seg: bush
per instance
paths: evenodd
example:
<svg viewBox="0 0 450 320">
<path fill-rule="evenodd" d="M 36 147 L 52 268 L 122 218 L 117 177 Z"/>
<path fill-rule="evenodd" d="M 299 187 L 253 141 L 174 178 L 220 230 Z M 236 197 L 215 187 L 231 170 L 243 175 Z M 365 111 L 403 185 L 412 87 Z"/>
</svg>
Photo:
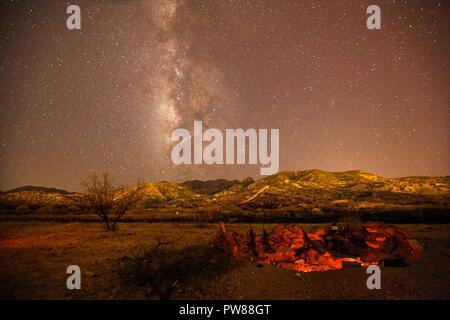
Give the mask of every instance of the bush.
<svg viewBox="0 0 450 320">
<path fill-rule="evenodd" d="M 148 249 L 140 247 L 136 248 L 129 254 L 119 260 L 119 275 L 124 282 L 129 285 L 130 283 L 146 289 L 146 296 L 156 295 L 162 300 L 170 300 L 176 288 L 182 285 L 199 285 L 210 282 L 211 278 L 216 276 L 229 270 L 231 261 L 230 255 L 221 254 L 218 250 L 211 246 L 191 246 L 180 249 L 174 249 L 169 247 L 173 244 L 159 240 L 154 247 Z"/>
<path fill-rule="evenodd" d="M 17 212 L 15 213 L 22 214 L 29 213 L 31 210 L 29 206 L 24 204 L 17 206 L 15 210 Z"/>
<path fill-rule="evenodd" d="M 78 212 L 82 211 L 81 208 L 80 208 L 76 205 L 73 204 L 71 205 L 67 208 L 68 211 L 73 212 Z"/>
<path fill-rule="evenodd" d="M 54 206 L 50 205 L 46 205 L 44 206 L 43 206 L 38 209 L 37 208 L 37 213 L 42 214 L 49 213 L 53 213 L 55 209 Z"/>
<path fill-rule="evenodd" d="M 363 228 L 363 224 L 361 218 L 358 214 L 349 214 L 339 219 L 339 223 L 341 224 L 344 229 L 355 232 L 360 230 Z"/>
<path fill-rule="evenodd" d="M 164 207 L 164 202 L 162 199 L 156 198 L 149 198 L 147 199 L 146 199 L 141 202 L 141 206 L 145 209 L 150 209 L 155 208 Z"/>
<path fill-rule="evenodd" d="M 15 211 L 16 209 L 20 204 L 18 201 L 14 201 L 3 199 L 1 200 L 0 201 L 0 210 L 11 211 Z"/>
<path fill-rule="evenodd" d="M 246 187 L 247 187 L 255 182 L 253 178 L 252 177 L 249 177 L 245 178 L 242 182 L 243 186 Z"/>
</svg>

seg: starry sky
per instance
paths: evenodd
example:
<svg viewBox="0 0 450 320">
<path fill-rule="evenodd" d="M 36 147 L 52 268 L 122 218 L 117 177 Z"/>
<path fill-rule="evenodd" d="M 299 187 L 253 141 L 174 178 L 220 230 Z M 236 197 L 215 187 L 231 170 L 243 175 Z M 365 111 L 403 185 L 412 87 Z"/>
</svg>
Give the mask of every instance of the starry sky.
<svg viewBox="0 0 450 320">
<path fill-rule="evenodd" d="M 205 128 L 280 128 L 280 170 L 302 170 L 315 168 L 331 171 L 364 170 L 388 177 L 450 174 L 450 71 L 449 64 L 450 42 L 450 5 L 447 1 L 421 0 L 362 1 L 184 0 L 142 0 L 68 1 L 43 0 L 39 1 L 1 1 L 0 41 L 0 190 L 31 184 L 79 190 L 80 184 L 89 173 L 108 171 L 123 185 L 139 181 L 203 179 L 259 177 L 260 165 L 173 165 L 169 156 L 174 143 L 169 141 L 171 132 L 180 127 L 193 131 L 193 120 L 202 120 Z M 75 3 L 81 7 L 81 30 L 67 30 L 67 6 Z M 381 30 L 368 30 L 366 7 L 375 3 L 381 7 Z"/>
</svg>

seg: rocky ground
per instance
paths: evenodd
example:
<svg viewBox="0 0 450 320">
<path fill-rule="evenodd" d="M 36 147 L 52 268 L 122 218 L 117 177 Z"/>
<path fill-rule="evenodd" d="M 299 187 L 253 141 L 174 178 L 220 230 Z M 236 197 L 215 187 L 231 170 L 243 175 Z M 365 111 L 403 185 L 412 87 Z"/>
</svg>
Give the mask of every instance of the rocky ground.
<svg viewBox="0 0 450 320">
<path fill-rule="evenodd" d="M 107 232 L 100 223 L 72 222 L 74 223 L 4 221 L 0 225 L 0 299 L 157 299 L 157 296 L 147 294 L 148 288 L 138 286 L 120 276 L 119 260 L 137 248 L 151 248 L 159 240 L 169 241 L 171 248 L 183 249 L 192 246 L 205 246 L 216 233 L 219 226 L 215 224 L 167 223 L 122 223 L 117 232 Z M 382 290 L 368 290 L 366 286 L 367 275 L 362 267 L 350 265 L 341 270 L 322 272 L 300 273 L 270 266 L 258 267 L 253 262 L 246 260 L 232 260 L 229 264 L 218 266 L 219 272 L 206 273 L 199 270 L 187 281 L 180 283 L 172 295 L 172 299 L 432 299 L 450 299 L 450 265 L 450 225 L 411 224 L 399 226 L 411 234 L 424 247 L 423 258 L 406 267 L 382 267 Z M 73 264 L 79 265 L 82 271 L 82 290 L 68 290 L 66 286 L 66 267 Z M 226 227 L 242 231 L 248 230 L 249 224 L 234 224 Z M 252 224 L 253 228 L 257 233 L 274 225 Z M 301 225 L 306 230 L 314 230 L 318 225 Z M 330 227 L 322 223 L 320 227 Z"/>
</svg>

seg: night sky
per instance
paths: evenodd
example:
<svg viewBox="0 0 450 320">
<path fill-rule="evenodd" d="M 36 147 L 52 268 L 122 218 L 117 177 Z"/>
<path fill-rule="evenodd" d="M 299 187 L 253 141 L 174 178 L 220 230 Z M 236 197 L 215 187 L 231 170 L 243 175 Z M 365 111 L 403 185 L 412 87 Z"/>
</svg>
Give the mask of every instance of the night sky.
<svg viewBox="0 0 450 320">
<path fill-rule="evenodd" d="M 177 127 L 193 130 L 193 120 L 202 120 L 205 127 L 214 128 L 280 128 L 280 170 L 302 170 L 315 168 L 329 171 L 364 170 L 388 177 L 450 174 L 450 67 L 450 4 L 444 0 L 402 1 L 312 1 L 150 0 L 50 1 L 1 1 L 0 63 L 1 67 L 0 92 L 0 190 L 31 184 L 78 190 L 88 173 L 108 171 L 124 184 L 140 181 L 201 179 L 259 177 L 260 165 L 172 165 L 170 134 Z M 368 30 L 366 9 L 371 3 L 381 6 L 381 30 Z M 68 30 L 66 8 L 71 3 L 81 7 L 81 30 Z"/>
</svg>

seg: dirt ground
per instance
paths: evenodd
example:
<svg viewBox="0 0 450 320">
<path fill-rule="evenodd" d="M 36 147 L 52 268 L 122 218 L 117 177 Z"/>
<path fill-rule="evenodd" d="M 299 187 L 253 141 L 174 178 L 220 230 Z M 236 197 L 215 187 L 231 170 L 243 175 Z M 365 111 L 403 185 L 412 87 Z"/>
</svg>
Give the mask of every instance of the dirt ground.
<svg viewBox="0 0 450 320">
<path fill-rule="evenodd" d="M 136 247 L 151 247 L 157 239 L 171 240 L 177 248 L 193 245 L 206 245 L 220 227 L 215 224 L 166 223 L 121 223 L 117 232 L 107 232 L 100 223 L 76 222 L 68 223 L 46 222 L 13 222 L 0 222 L 0 299 L 153 299 L 145 295 L 145 289 L 125 283 L 118 273 L 118 260 Z M 369 290 L 366 286 L 367 275 L 364 268 L 354 265 L 346 266 L 341 270 L 325 272 L 300 273 L 290 270 L 266 266 L 261 268 L 249 261 L 236 262 L 229 270 L 214 277 L 198 278 L 195 283 L 180 285 L 173 295 L 173 299 L 433 299 L 450 299 L 450 225 L 437 225 L 415 224 L 416 225 L 400 225 L 422 244 L 425 250 L 421 259 L 405 267 L 383 267 L 381 277 L 382 290 Z M 81 290 L 68 290 L 66 286 L 66 268 L 70 265 L 79 265 L 82 273 Z M 250 224 L 235 224 L 226 226 L 241 231 L 248 230 Z M 254 230 L 259 233 L 263 228 L 270 229 L 273 225 L 251 224 Z M 308 230 L 327 226 L 309 224 L 301 226 Z"/>
</svg>

